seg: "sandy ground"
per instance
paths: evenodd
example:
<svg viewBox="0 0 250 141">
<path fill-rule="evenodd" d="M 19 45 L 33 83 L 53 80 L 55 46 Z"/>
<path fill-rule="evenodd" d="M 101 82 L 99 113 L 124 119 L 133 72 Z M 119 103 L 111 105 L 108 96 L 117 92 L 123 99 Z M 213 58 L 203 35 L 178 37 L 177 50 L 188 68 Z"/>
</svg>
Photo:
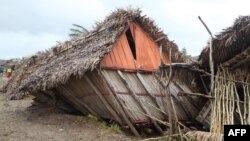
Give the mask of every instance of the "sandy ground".
<svg viewBox="0 0 250 141">
<path fill-rule="evenodd" d="M 123 133 L 115 133 L 110 127 L 104 126 L 98 122 L 87 117 L 77 115 L 73 115 L 57 112 L 53 109 L 47 109 L 31 110 L 28 108 L 31 104 L 32 100 L 30 96 L 22 100 L 14 100 L 10 101 L 6 100 L 4 95 L 0 92 L 0 141 L 81 141 L 87 141 L 91 140 L 96 141 L 108 141 L 115 140 L 113 141 L 128 140 L 136 140 L 130 136 Z M 4 81 L 0 77 L 0 85 L 3 85 Z"/>
</svg>

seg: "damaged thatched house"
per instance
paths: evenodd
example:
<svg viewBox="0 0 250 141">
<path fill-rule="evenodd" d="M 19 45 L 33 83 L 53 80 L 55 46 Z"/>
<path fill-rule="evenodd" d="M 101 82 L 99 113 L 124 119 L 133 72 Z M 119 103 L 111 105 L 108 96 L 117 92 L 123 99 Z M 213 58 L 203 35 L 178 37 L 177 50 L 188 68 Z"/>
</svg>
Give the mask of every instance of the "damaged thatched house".
<svg viewBox="0 0 250 141">
<path fill-rule="evenodd" d="M 20 98 L 27 93 L 35 96 L 35 102 L 46 103 L 50 99 L 57 98 L 61 99 L 76 109 L 84 114 L 92 114 L 100 118 L 114 120 L 121 125 L 128 125 L 137 136 L 138 134 L 133 125 L 148 123 L 152 123 L 157 130 L 161 132 L 163 130 L 154 119 L 166 120 L 170 117 L 183 121 L 192 122 L 197 115 L 202 105 L 200 98 L 190 96 L 188 97 L 182 97 L 178 96 L 178 92 L 200 92 L 195 83 L 196 74 L 187 69 L 177 68 L 173 67 L 171 81 L 167 84 L 168 91 L 165 90 L 163 82 L 155 74 L 162 63 L 167 65 L 171 63 L 182 62 L 182 58 L 177 47 L 173 42 L 169 41 L 168 37 L 155 25 L 153 21 L 146 17 L 141 15 L 141 11 L 132 9 L 127 10 L 119 9 L 109 15 L 103 22 L 97 24 L 94 30 L 65 42 L 54 47 L 48 51 L 39 53 L 28 59 L 25 59 L 9 82 L 5 89 L 13 98 Z M 175 108 L 176 116 L 174 116 L 174 111 L 167 112 L 167 106 L 171 101 L 165 97 L 167 94 L 171 94 Z M 160 53 L 160 46 L 162 46 L 162 53 Z M 48 98 L 43 100 L 44 96 Z"/>
<path fill-rule="evenodd" d="M 223 124 L 250 124 L 250 69 L 250 16 L 241 16 L 234 22 L 233 26 L 226 29 L 216 36 L 212 41 L 212 52 L 214 64 L 215 71 L 216 73 L 214 79 L 214 88 L 212 91 L 212 97 L 203 108 L 197 118 L 197 120 L 209 127 L 210 125 L 212 132 L 223 133 Z M 209 47 L 206 47 L 202 52 L 199 59 L 201 66 L 205 71 L 209 72 Z M 208 76 L 203 76 L 205 80 L 212 75 L 206 74 L 204 74 Z M 212 106 L 210 103 L 211 99 L 213 102 Z M 207 84 L 211 82 L 207 82 Z"/>
</svg>

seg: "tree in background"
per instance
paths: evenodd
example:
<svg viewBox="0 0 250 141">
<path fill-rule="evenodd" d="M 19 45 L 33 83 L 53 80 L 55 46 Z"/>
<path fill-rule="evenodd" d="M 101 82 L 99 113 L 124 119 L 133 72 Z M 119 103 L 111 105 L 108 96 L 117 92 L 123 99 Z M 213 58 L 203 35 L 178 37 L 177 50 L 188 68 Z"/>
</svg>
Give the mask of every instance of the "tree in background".
<svg viewBox="0 0 250 141">
<path fill-rule="evenodd" d="M 85 28 L 77 24 L 72 24 L 73 27 L 70 29 L 70 34 L 69 35 L 71 38 L 79 36 L 80 34 L 84 34 L 88 33 L 88 30 Z"/>
<path fill-rule="evenodd" d="M 181 53 L 184 55 L 182 56 L 187 56 L 187 51 L 185 47 L 183 47 L 181 51 Z"/>
<path fill-rule="evenodd" d="M 186 49 L 184 46 L 181 51 L 184 61 L 184 62 L 188 63 L 192 62 L 196 62 L 197 61 L 197 57 L 194 57 L 188 54 Z"/>
</svg>

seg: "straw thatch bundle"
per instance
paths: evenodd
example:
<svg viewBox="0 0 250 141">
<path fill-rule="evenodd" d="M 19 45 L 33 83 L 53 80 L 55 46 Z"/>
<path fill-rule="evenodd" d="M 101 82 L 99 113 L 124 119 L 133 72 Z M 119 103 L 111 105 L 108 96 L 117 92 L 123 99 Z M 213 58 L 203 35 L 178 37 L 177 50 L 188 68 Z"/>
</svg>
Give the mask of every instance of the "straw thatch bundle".
<svg viewBox="0 0 250 141">
<path fill-rule="evenodd" d="M 209 132 L 197 131 L 190 131 L 186 133 L 185 136 L 189 139 L 187 140 L 204 141 L 221 141 L 225 140 L 223 138 L 223 134 L 217 134 Z"/>
<path fill-rule="evenodd" d="M 250 33 L 250 16 L 239 16 L 241 17 L 237 18 L 232 26 L 226 29 L 216 36 L 213 40 L 213 58 L 215 66 L 216 67 L 220 64 L 225 62 L 232 58 L 236 55 L 242 52 L 248 48 L 250 47 L 250 37 L 249 39 Z M 209 47 L 207 46 L 201 53 L 199 57 L 199 59 L 201 66 L 207 70 L 209 70 Z"/>
<path fill-rule="evenodd" d="M 161 29 L 157 28 L 153 21 L 147 17 L 141 15 L 140 9 L 117 9 L 108 16 L 103 22 L 97 23 L 95 28 L 91 31 L 86 34 L 80 36 L 72 39 L 63 43 L 60 43 L 47 51 L 38 53 L 30 58 L 24 59 L 9 82 L 11 82 L 4 89 L 14 98 L 20 98 L 26 93 L 35 93 L 40 91 L 44 91 L 65 83 L 73 76 L 81 78 L 87 70 L 93 70 L 98 67 L 100 62 L 104 55 L 110 52 L 114 44 L 118 38 L 127 27 L 130 22 L 135 22 L 148 34 L 152 37 L 153 40 L 157 40 L 157 44 L 163 46 L 163 51 L 167 52 L 171 47 L 172 53 L 172 61 L 177 62 L 181 60 L 181 56 L 178 51 L 176 44 L 168 40 L 168 36 L 163 33 Z"/>
</svg>

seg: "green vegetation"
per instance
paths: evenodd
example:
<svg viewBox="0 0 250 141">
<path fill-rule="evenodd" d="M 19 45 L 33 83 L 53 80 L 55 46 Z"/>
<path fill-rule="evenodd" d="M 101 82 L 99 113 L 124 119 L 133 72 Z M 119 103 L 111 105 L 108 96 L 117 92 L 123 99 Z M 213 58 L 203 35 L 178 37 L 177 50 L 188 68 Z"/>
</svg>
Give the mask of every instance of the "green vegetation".
<svg viewBox="0 0 250 141">
<path fill-rule="evenodd" d="M 77 24 L 72 24 L 73 26 L 70 30 L 70 32 L 69 36 L 73 38 L 74 37 L 76 37 L 80 35 L 80 34 L 84 34 L 88 33 L 88 30 L 85 28 Z"/>
<path fill-rule="evenodd" d="M 76 119 L 80 122 L 90 122 L 97 125 L 98 126 L 102 129 L 107 129 L 111 131 L 109 132 L 118 133 L 116 134 L 121 133 L 121 131 L 120 126 L 116 123 L 113 122 L 111 123 L 110 124 L 105 121 L 101 120 L 98 120 L 98 118 L 90 114 L 86 116 L 80 116 Z"/>
<path fill-rule="evenodd" d="M 11 106 L 9 102 L 7 101 L 6 100 L 3 104 L 3 106 L 8 107 L 10 107 Z"/>
<path fill-rule="evenodd" d="M 118 133 L 116 134 L 121 133 L 121 130 L 119 125 L 115 123 L 112 123 L 110 127 L 112 132 L 114 133 Z"/>
</svg>

